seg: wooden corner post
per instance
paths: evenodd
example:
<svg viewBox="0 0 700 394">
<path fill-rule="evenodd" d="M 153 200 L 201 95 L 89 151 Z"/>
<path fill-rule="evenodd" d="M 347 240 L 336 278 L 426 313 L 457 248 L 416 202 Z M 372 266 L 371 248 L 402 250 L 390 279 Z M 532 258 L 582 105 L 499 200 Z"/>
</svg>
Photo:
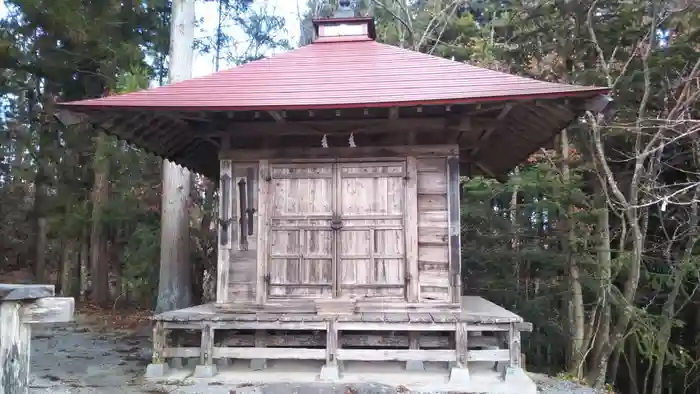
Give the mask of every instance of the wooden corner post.
<svg viewBox="0 0 700 394">
<path fill-rule="evenodd" d="M 460 236 L 461 238 L 460 211 L 460 181 L 459 156 L 449 156 L 447 160 L 448 216 L 448 232 L 449 253 L 448 257 L 449 265 L 449 277 L 451 300 L 454 304 L 459 304 L 462 294 L 461 261 L 461 251 Z"/>
<path fill-rule="evenodd" d="M 222 304 L 228 302 L 229 271 L 230 257 L 232 246 L 235 241 L 234 236 L 235 233 L 233 229 L 236 225 L 233 210 L 233 205 L 235 197 L 233 193 L 233 173 L 232 162 L 229 160 L 220 160 L 220 173 L 219 204 L 219 217 L 217 276 L 217 287 L 216 302 Z"/>
<path fill-rule="evenodd" d="M 268 203 L 269 198 L 271 177 L 269 164 L 268 160 L 259 160 L 258 191 L 258 231 L 256 265 L 256 303 L 260 305 L 265 304 L 268 289 L 269 271 L 267 266 L 268 252 L 268 236 L 269 232 L 268 221 Z"/>
<path fill-rule="evenodd" d="M 74 310 L 74 298 L 56 298 L 54 285 L 22 285 L 0 284 L 0 394 L 24 394 L 29 392 L 29 387 L 31 324 L 40 323 L 70 322 L 73 318 Z"/>
<path fill-rule="evenodd" d="M 405 239 L 406 244 L 405 246 L 407 266 L 406 269 L 407 273 L 406 277 L 407 281 L 407 298 L 409 302 L 414 303 L 418 302 L 419 296 L 419 276 L 418 253 L 418 195 L 417 178 L 418 178 L 416 157 L 411 156 L 407 156 L 406 179 L 406 186 L 405 209 L 404 213 L 405 217 L 405 221 L 404 225 L 406 234 Z"/>
</svg>

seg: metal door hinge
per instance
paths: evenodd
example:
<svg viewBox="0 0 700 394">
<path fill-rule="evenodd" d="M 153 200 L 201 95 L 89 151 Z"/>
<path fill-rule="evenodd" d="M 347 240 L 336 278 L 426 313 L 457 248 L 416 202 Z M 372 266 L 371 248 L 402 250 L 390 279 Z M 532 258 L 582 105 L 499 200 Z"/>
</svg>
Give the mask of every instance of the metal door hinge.
<svg viewBox="0 0 700 394">
<path fill-rule="evenodd" d="M 230 218 L 226 219 L 220 219 L 219 222 L 221 228 L 220 231 L 220 242 L 222 246 L 228 245 L 229 241 L 228 236 L 228 229 L 231 224 L 233 220 Z"/>
</svg>

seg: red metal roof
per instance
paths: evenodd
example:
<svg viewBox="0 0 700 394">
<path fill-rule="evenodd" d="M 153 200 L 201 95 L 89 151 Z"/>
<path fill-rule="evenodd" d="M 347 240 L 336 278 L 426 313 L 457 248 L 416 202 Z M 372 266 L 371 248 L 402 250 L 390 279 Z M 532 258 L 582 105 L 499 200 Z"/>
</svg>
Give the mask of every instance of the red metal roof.
<svg viewBox="0 0 700 394">
<path fill-rule="evenodd" d="M 165 86 L 127 94 L 60 104 L 66 107 L 94 107 L 194 110 L 277 110 L 401 106 L 428 104 L 451 104 L 524 99 L 590 96 L 608 92 L 607 88 L 578 86 L 545 82 L 490 70 L 380 43 L 365 37 L 343 37 L 330 40 L 319 39 L 315 43 L 281 54 L 209 75 Z"/>
</svg>

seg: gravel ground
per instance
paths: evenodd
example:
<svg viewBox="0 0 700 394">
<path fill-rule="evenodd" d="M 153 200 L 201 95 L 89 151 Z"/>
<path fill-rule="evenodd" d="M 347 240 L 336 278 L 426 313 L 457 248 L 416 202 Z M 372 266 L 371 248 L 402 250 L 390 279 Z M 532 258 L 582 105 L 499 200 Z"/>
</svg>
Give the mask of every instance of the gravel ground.
<svg viewBox="0 0 700 394">
<path fill-rule="evenodd" d="M 551 394 L 562 394 L 566 393 L 585 394 L 609 394 L 605 391 L 599 391 L 589 387 L 586 387 L 576 383 L 551 377 L 546 375 L 530 373 L 530 376 L 536 384 L 540 393 Z"/>
<path fill-rule="evenodd" d="M 115 330 L 107 327 L 98 327 L 80 320 L 76 323 L 41 326 L 33 326 L 32 378 L 30 394 L 142 394 L 147 393 L 202 394 L 376 394 L 408 392 L 401 388 L 372 384 L 361 384 L 351 386 L 320 383 L 298 384 L 272 384 L 261 386 L 239 386 L 195 385 L 189 384 L 164 386 L 157 383 L 144 383 L 141 377 L 150 358 L 150 326 L 142 326 L 134 330 Z M 591 389 L 543 375 L 531 374 L 543 394 L 603 394 Z"/>
</svg>

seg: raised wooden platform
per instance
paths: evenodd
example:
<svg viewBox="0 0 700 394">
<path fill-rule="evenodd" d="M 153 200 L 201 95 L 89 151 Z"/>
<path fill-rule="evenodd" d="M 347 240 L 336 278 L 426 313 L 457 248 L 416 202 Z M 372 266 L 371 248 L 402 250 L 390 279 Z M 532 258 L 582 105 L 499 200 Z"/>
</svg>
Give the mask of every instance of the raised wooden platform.
<svg viewBox="0 0 700 394">
<path fill-rule="evenodd" d="M 326 360 L 326 369 L 336 371 L 330 373 L 330 379 L 337 375 L 339 361 L 406 361 L 408 370 L 423 370 L 423 362 L 447 362 L 465 370 L 468 361 L 488 361 L 500 365 L 520 368 L 520 331 L 531 331 L 532 327 L 519 316 L 480 297 L 462 297 L 460 308 L 453 310 L 441 310 L 427 306 L 400 306 L 388 304 L 384 308 L 375 307 L 372 312 L 338 313 L 320 313 L 310 309 L 305 311 L 292 305 L 228 306 L 209 304 L 164 313 L 154 316 L 154 364 L 181 366 L 183 359 L 200 358 L 196 375 L 206 377 L 216 373 L 214 359 L 225 365 L 233 359 L 250 359 L 253 369 L 265 369 L 265 359 L 307 359 Z"/>
</svg>

